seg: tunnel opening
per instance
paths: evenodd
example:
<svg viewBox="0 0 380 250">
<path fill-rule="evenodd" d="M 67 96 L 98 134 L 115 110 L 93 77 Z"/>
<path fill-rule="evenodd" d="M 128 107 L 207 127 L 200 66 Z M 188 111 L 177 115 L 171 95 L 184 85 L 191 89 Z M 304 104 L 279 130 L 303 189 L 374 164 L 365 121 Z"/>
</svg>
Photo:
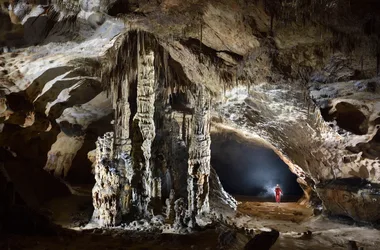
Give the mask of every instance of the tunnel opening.
<svg viewBox="0 0 380 250">
<path fill-rule="evenodd" d="M 265 146 L 242 137 L 232 132 L 215 132 L 210 136 L 212 137 L 211 150 L 211 164 L 216 171 L 225 190 L 235 197 L 239 200 L 252 200 L 270 202 L 275 202 L 275 194 L 274 189 L 278 183 L 282 191 L 281 202 L 296 202 L 301 199 L 304 193 L 297 180 L 297 176 L 291 172 L 288 165 L 271 149 Z"/>
</svg>

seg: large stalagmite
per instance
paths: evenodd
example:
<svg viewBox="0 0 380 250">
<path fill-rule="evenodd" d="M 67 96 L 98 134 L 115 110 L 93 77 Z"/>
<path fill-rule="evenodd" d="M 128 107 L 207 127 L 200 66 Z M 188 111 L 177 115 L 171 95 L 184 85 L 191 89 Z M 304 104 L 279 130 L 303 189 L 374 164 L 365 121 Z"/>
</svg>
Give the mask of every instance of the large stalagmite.
<svg viewBox="0 0 380 250">
<path fill-rule="evenodd" d="M 211 152 L 210 148 L 211 144 L 210 129 L 211 116 L 210 113 L 210 97 L 206 90 L 202 87 L 200 87 L 194 113 L 192 127 L 192 132 L 190 138 L 188 169 L 188 211 L 190 218 L 190 227 L 194 226 L 194 220 L 199 214 L 209 212 L 209 186 L 210 166 Z"/>
<path fill-rule="evenodd" d="M 113 161 L 113 132 L 110 133 L 106 133 L 103 137 L 98 139 L 97 146 L 95 172 L 95 177 L 96 183 L 92 190 L 94 211 L 92 221 L 102 227 L 116 226 L 121 220 L 119 206 L 120 184 L 120 175 Z"/>
</svg>

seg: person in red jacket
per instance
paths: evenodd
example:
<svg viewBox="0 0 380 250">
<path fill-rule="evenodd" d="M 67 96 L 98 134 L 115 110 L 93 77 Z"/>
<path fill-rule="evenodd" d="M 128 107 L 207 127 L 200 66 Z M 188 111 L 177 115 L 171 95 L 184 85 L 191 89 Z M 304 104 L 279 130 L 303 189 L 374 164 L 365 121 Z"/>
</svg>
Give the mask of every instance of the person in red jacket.
<svg viewBox="0 0 380 250">
<path fill-rule="evenodd" d="M 275 194 L 276 202 L 279 203 L 280 203 L 282 192 L 281 188 L 280 188 L 279 184 L 277 184 L 275 190 Z"/>
</svg>

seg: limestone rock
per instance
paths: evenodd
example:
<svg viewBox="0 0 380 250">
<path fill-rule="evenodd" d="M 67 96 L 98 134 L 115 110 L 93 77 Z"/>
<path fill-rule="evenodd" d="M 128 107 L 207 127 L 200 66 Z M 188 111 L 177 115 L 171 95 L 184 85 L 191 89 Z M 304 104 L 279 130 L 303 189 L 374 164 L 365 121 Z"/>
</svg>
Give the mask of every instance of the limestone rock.
<svg viewBox="0 0 380 250">
<path fill-rule="evenodd" d="M 378 214 L 379 204 L 379 184 L 371 184 L 365 181 L 358 179 L 343 179 L 324 183 L 317 185 L 317 191 L 328 213 L 332 215 L 347 216 L 357 221 L 366 222 L 377 223 L 380 218 Z"/>
<path fill-rule="evenodd" d="M 48 154 L 48 158 L 46 164 L 44 168 L 45 170 L 54 172 L 54 175 L 59 176 L 66 176 L 71 166 L 71 164 L 76 154 L 83 144 L 84 138 L 83 136 L 76 137 L 72 137 L 68 136 L 62 132 L 57 136 L 56 142 L 52 146 Z"/>
</svg>

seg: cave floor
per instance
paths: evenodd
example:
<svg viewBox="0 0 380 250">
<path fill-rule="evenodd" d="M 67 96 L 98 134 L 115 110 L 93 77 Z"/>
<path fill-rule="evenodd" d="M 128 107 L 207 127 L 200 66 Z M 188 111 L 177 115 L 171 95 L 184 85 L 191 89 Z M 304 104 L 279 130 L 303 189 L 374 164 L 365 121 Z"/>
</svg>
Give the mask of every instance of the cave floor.
<svg viewBox="0 0 380 250">
<path fill-rule="evenodd" d="M 313 210 L 304 206 L 300 205 L 296 202 L 283 202 L 279 203 L 264 201 L 257 201 L 260 199 L 256 199 L 247 197 L 237 197 L 239 202 L 238 209 L 239 212 L 256 218 L 267 220 L 279 220 L 292 222 L 297 223 L 304 221 L 313 216 Z"/>
<path fill-rule="evenodd" d="M 217 249 L 218 235 L 215 230 L 208 230 L 199 233 L 186 235 L 170 234 L 165 234 L 134 232 L 117 229 L 102 230 L 98 229 L 94 230 L 88 230 L 80 231 L 64 230 L 57 235 L 52 236 L 30 235 L 27 236 L 13 235 L 0 236 L 0 250 L 17 250 L 21 249 L 36 250 L 112 250 L 116 249 L 119 250 L 146 250 L 155 249 L 159 250 L 168 249 L 174 250 L 187 249 Z"/>
<path fill-rule="evenodd" d="M 347 250 L 349 241 L 352 240 L 356 241 L 358 246 L 362 246 L 366 250 L 379 249 L 380 241 L 380 231 L 369 227 L 361 227 L 354 225 L 343 224 L 338 221 L 333 221 L 321 216 L 312 216 L 312 209 L 300 205 L 295 202 L 284 202 L 279 204 L 272 202 L 243 197 L 237 197 L 239 201 L 238 211 L 227 210 L 212 203 L 213 208 L 224 214 L 225 218 L 229 218 L 229 223 L 252 230 L 256 233 L 273 229 L 280 231 L 280 236 L 270 250 L 293 250 L 304 249 L 313 250 L 328 249 Z M 0 249 L 29 249 L 34 250 L 57 249 L 75 250 L 98 249 L 159 249 L 218 249 L 220 230 L 211 228 L 201 232 L 185 235 L 136 232 L 122 229 L 114 229 L 102 230 L 98 229 L 86 230 L 71 230 L 65 229 L 54 232 L 52 236 L 34 235 L 0 235 Z M 51 213 L 51 217 L 54 222 L 64 227 L 73 227 L 78 229 L 88 221 L 91 215 L 91 198 L 88 193 L 80 193 L 80 195 L 74 195 L 54 200 L 47 205 Z M 310 235 L 302 235 L 309 230 L 313 233 Z M 241 248 L 225 248 L 229 249 L 243 249 Z"/>
<path fill-rule="evenodd" d="M 323 216 L 313 216 L 313 212 L 311 208 L 300 205 L 296 202 L 283 202 L 278 204 L 270 201 L 258 199 L 254 197 L 235 197 L 239 201 L 238 210 L 233 220 L 236 225 L 251 230 L 252 228 L 255 233 L 260 233 L 260 231 L 268 231 L 274 229 L 280 232 L 280 236 L 270 250 L 295 249 L 306 249 L 310 250 L 331 249 L 340 249 L 344 250 L 349 249 L 348 246 L 349 241 L 356 241 L 358 247 L 364 247 L 365 250 L 379 249 L 380 241 L 380 231 L 371 227 L 361 227 L 354 225 L 345 224 L 337 220 L 331 220 Z M 312 231 L 312 235 L 303 235 L 308 231 Z"/>
<path fill-rule="evenodd" d="M 159 250 L 168 249 L 197 249 L 201 250 L 210 249 L 218 249 L 218 242 L 219 234 L 216 230 L 210 229 L 198 233 L 186 235 L 149 233 L 136 232 L 117 229 L 104 230 L 96 229 L 79 231 L 65 230 L 53 236 L 29 235 L 0 235 L 0 249 L 15 250 L 21 249 L 38 250 L 76 250 L 119 249 L 142 250 L 155 249 Z M 290 224 L 285 221 L 277 224 L 277 228 L 281 228 L 280 236 L 270 250 L 318 250 L 323 249 L 346 250 L 355 248 L 348 248 L 348 243 L 350 239 L 356 241 L 358 246 L 362 247 L 366 250 L 377 250 L 380 243 L 380 231 L 369 228 L 344 225 L 330 221 L 322 217 L 312 219 L 300 224 Z M 259 223 L 263 225 L 260 227 L 258 223 L 249 223 L 256 232 L 265 231 L 268 225 L 268 221 L 261 219 Z M 302 234 L 301 231 L 312 230 L 312 235 L 308 237 Z M 242 248 L 225 248 L 228 249 L 244 249 Z"/>
</svg>

